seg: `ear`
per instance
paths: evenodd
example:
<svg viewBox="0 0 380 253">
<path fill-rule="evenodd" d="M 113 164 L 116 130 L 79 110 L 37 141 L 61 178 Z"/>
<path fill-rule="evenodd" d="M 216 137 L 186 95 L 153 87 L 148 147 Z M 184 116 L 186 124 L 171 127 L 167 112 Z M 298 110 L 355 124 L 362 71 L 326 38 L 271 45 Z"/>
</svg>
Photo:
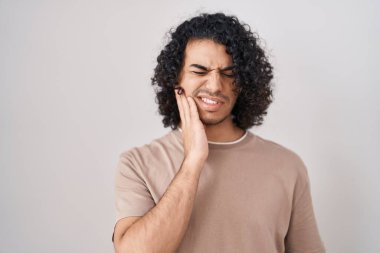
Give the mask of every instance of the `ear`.
<svg viewBox="0 0 380 253">
<path fill-rule="evenodd" d="M 235 87 L 234 89 L 234 93 L 237 97 L 242 93 L 243 87 L 239 86 L 240 87 Z"/>
</svg>

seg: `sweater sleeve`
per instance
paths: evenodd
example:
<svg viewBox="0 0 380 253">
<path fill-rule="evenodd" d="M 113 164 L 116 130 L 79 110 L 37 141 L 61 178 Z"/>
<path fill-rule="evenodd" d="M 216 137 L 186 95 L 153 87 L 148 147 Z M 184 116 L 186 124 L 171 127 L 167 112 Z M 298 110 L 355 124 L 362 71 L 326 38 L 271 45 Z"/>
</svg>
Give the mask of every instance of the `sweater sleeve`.
<svg viewBox="0 0 380 253">
<path fill-rule="evenodd" d="M 314 212 L 310 187 L 310 182 L 305 165 L 301 161 L 302 169 L 304 172 L 302 181 L 295 189 L 294 199 L 289 227 L 285 240 L 285 253 L 325 253 L 326 251 L 324 244 L 320 236 Z"/>
</svg>

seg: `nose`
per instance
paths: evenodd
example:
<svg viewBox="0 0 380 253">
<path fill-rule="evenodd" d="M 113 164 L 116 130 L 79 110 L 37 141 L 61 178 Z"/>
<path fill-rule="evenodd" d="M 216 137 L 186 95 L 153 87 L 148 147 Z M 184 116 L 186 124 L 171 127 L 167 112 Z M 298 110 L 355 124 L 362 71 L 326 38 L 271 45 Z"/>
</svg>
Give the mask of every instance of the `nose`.
<svg viewBox="0 0 380 253">
<path fill-rule="evenodd" d="M 222 90 L 222 81 L 220 75 L 220 74 L 216 69 L 211 71 L 210 70 L 209 76 L 208 78 L 206 87 L 207 87 L 209 91 L 213 93 L 218 92 Z"/>
</svg>

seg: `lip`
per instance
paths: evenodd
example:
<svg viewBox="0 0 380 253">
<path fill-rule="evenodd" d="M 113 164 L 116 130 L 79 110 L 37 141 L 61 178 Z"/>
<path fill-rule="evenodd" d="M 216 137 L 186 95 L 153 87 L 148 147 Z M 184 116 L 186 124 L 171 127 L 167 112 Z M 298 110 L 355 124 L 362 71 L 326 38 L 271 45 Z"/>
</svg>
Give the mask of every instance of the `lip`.
<svg viewBox="0 0 380 253">
<path fill-rule="evenodd" d="M 219 98 L 207 96 L 205 95 L 200 95 L 196 97 L 200 99 L 201 98 L 206 98 L 211 100 L 216 101 L 219 103 L 224 103 L 224 101 Z"/>
<path fill-rule="evenodd" d="M 202 109 L 206 111 L 213 112 L 217 111 L 223 106 L 224 102 L 223 103 L 220 99 L 216 99 L 205 96 L 198 96 L 196 99 L 197 104 L 202 108 L 200 109 Z M 218 102 L 218 104 L 208 104 L 202 101 L 201 97 L 210 99 Z"/>
</svg>

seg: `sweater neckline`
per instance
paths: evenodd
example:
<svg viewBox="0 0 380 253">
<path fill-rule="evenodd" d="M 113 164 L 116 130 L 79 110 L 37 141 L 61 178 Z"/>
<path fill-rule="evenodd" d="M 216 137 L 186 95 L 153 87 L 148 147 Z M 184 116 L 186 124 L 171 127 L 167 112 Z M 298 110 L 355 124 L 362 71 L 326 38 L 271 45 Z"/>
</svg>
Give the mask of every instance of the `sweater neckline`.
<svg viewBox="0 0 380 253">
<path fill-rule="evenodd" d="M 253 139 L 255 138 L 255 135 L 249 131 L 247 130 L 246 130 L 244 135 L 238 139 L 233 141 L 227 142 L 220 142 L 208 141 L 209 147 L 211 149 L 229 149 L 241 146 Z M 172 131 L 174 135 L 178 138 L 182 145 L 183 140 L 182 137 L 182 129 L 178 127 L 178 128 Z"/>
</svg>

